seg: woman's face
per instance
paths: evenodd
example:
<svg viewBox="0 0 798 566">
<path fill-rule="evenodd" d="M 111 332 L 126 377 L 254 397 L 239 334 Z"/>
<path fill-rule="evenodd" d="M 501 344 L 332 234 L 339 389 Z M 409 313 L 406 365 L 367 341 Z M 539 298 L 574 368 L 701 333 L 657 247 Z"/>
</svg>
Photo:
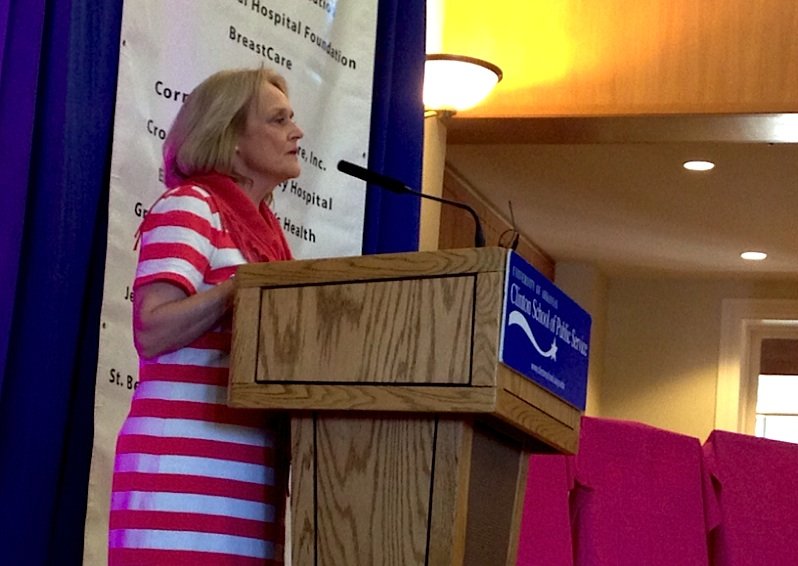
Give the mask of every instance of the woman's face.
<svg viewBox="0 0 798 566">
<path fill-rule="evenodd" d="M 285 94 L 272 84 L 264 83 L 261 87 L 256 103 L 251 105 L 248 111 L 244 129 L 238 138 L 234 160 L 234 166 L 237 172 L 251 179 L 258 185 L 266 185 L 272 189 L 287 179 L 296 177 L 301 173 L 297 153 L 299 139 L 303 137 L 303 131 L 293 122 L 293 110 Z"/>
</svg>

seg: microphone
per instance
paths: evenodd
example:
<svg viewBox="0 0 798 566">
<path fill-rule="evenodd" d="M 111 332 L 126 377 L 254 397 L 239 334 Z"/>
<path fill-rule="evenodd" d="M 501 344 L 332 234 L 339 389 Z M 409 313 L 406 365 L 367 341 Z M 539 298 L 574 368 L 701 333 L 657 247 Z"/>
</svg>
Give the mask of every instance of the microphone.
<svg viewBox="0 0 798 566">
<path fill-rule="evenodd" d="M 480 219 L 473 208 L 467 204 L 422 193 L 407 186 L 399 180 L 370 170 L 350 162 L 344 160 L 340 160 L 337 165 L 338 170 L 346 174 L 364 181 L 368 183 L 379 185 L 395 193 L 409 193 L 417 197 L 426 198 L 437 202 L 454 206 L 467 211 L 473 217 L 475 224 L 475 247 L 485 247 L 485 239 Z"/>
</svg>

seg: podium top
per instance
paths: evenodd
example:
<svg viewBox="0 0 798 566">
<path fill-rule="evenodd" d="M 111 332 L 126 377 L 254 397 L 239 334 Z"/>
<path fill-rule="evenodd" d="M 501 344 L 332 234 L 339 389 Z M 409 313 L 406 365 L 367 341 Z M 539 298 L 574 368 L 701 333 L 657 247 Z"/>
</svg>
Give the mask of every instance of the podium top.
<svg viewBox="0 0 798 566">
<path fill-rule="evenodd" d="M 486 247 L 436 251 L 397 253 L 265 263 L 246 264 L 239 267 L 236 276 L 237 288 L 257 287 L 264 288 L 289 286 L 300 284 L 314 284 L 363 281 L 388 280 L 490 272 L 503 272 L 507 259 L 507 249 L 498 247 Z"/>
</svg>

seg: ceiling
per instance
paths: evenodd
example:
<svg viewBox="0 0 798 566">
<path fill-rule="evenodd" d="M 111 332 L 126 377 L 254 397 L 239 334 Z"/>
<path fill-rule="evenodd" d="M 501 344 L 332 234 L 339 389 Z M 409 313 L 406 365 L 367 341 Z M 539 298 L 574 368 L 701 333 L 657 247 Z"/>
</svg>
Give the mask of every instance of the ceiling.
<svg viewBox="0 0 798 566">
<path fill-rule="evenodd" d="M 609 275 L 634 273 L 798 279 L 798 129 L 798 59 L 798 4 L 791 0 L 701 0 L 649 0 L 640 3 L 629 0 L 578 0 L 510 2 L 496 1 L 493 19 L 482 17 L 483 34 L 473 35 L 481 4 L 446 1 L 442 50 L 484 58 L 502 66 L 506 78 L 485 103 L 448 121 L 447 166 L 509 218 L 509 200 L 519 229 L 557 261 L 593 262 Z M 691 158 L 715 161 L 716 169 L 702 173 L 685 171 L 680 165 Z M 770 255 L 764 262 L 744 262 L 738 255 L 745 250 L 765 251 Z M 529 45 L 539 53 L 531 58 Z"/>
</svg>

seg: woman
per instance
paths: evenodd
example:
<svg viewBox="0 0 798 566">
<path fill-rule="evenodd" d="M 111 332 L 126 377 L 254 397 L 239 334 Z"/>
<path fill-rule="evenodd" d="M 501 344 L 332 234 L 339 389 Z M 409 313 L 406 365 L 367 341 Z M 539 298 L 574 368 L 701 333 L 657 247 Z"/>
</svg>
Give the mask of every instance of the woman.
<svg viewBox="0 0 798 566">
<path fill-rule="evenodd" d="M 168 189 L 151 209 L 141 226 L 141 250 L 134 288 L 134 337 L 140 360 L 140 381 L 117 443 L 109 532 L 109 564 L 270 564 L 282 561 L 282 492 L 274 460 L 275 434 L 262 412 L 235 410 L 225 407 L 233 288 L 232 277 L 237 266 L 246 262 L 288 260 L 292 256 L 276 219 L 267 206 L 277 185 L 300 174 L 296 145 L 303 134 L 294 121 L 283 78 L 268 69 L 223 71 L 211 76 L 194 90 L 179 112 L 164 144 L 164 162 Z"/>
</svg>

